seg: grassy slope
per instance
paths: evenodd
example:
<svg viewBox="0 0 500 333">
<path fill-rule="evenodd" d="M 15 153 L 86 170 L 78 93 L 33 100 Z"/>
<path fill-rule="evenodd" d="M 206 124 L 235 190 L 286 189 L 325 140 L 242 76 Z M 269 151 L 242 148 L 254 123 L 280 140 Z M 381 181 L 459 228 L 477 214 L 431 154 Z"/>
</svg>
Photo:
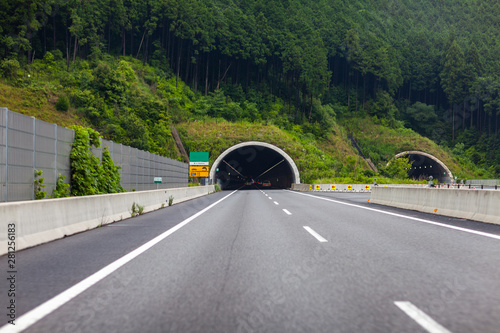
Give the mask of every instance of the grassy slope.
<svg viewBox="0 0 500 333">
<path fill-rule="evenodd" d="M 361 148 L 367 157 L 377 162 L 382 161 L 381 165 L 397 154 L 404 151 L 415 150 L 426 152 L 434 156 L 443 162 L 450 169 L 453 174 L 463 178 L 480 177 L 480 175 L 475 174 L 474 170 L 469 170 L 458 162 L 451 153 L 427 138 L 420 135 L 409 129 L 389 129 L 376 124 L 367 119 L 354 119 L 349 122 L 349 127 Z"/>
<path fill-rule="evenodd" d="M 369 170 L 365 161 L 359 158 L 347 138 L 348 132 L 353 134 L 366 155 L 376 162 L 385 161 L 401 151 L 410 150 L 420 150 L 432 154 L 448 165 L 452 172 L 466 178 L 477 176 L 455 161 L 451 154 L 431 141 L 409 130 L 393 130 L 374 124 L 370 119 L 351 119 L 342 126 L 337 124 L 326 140 L 312 140 L 309 136 L 298 133 L 289 133 L 269 124 L 240 122 L 233 123 L 215 120 L 193 121 L 176 125 L 187 151 L 210 151 L 212 163 L 217 156 L 232 145 L 245 141 L 264 141 L 278 146 L 290 155 L 297 164 L 303 182 L 341 182 L 347 177 L 348 181 L 367 182 L 360 174 L 364 170 Z M 64 93 L 62 89 L 51 88 L 51 84 L 22 87 L 13 87 L 0 81 L 0 106 L 39 119 L 67 127 L 74 124 L 85 125 L 85 121 L 78 118 L 72 108 L 67 112 L 58 112 L 55 107 L 59 92 Z M 175 151 L 173 155 L 177 156 L 179 152 Z"/>
<path fill-rule="evenodd" d="M 58 96 L 49 89 L 45 88 L 36 89 L 29 87 L 14 87 L 6 84 L 0 80 L 0 107 L 7 107 L 9 110 L 29 116 L 33 116 L 38 119 L 48 122 L 57 124 L 59 126 L 68 127 L 72 125 L 84 125 L 86 121 L 83 121 L 76 116 L 74 109 L 70 108 L 68 112 L 60 112 L 55 109 L 55 103 L 57 102 Z"/>
<path fill-rule="evenodd" d="M 348 155 L 356 159 L 355 151 L 340 136 L 331 134 L 328 141 L 318 143 L 295 136 L 280 129 L 273 125 L 259 124 L 243 122 L 237 123 L 232 123 L 225 121 L 209 120 L 211 121 L 195 121 L 187 123 L 178 124 L 177 129 L 187 151 L 209 151 L 211 163 L 225 150 L 233 145 L 247 141 L 260 141 L 272 144 L 282 149 L 294 160 L 298 167 L 301 175 L 301 180 L 305 182 L 312 182 L 318 178 L 332 177 L 339 164 L 344 162 Z M 341 149 L 337 150 L 333 149 L 336 143 Z M 331 156 L 328 152 L 332 152 Z"/>
<path fill-rule="evenodd" d="M 359 158 L 347 139 L 346 130 L 340 126 L 336 126 L 336 134 L 331 133 L 325 141 L 309 141 L 286 132 L 272 125 L 248 123 L 234 123 L 213 120 L 209 121 L 194 121 L 176 125 L 187 151 L 209 151 L 211 163 L 225 150 L 231 146 L 246 141 L 263 141 L 276 145 L 288 153 L 298 166 L 303 182 L 314 183 L 321 183 L 342 182 L 345 177 L 340 177 L 339 164 L 344 166 L 354 174 L 348 176 L 355 181 L 356 175 L 368 169 L 366 162 Z M 450 168 L 453 173 L 466 178 L 476 176 L 471 170 L 467 170 L 454 159 L 450 153 L 427 138 L 421 136 L 412 131 L 404 129 L 395 130 L 385 128 L 366 119 L 351 119 L 350 124 L 350 129 L 362 144 L 365 154 L 370 155 L 381 156 L 383 160 L 389 159 L 400 152 L 408 150 L 419 150 L 434 155 Z M 373 181 L 366 178 L 360 177 L 359 182 Z M 377 177 L 384 182 L 393 182 Z"/>
</svg>

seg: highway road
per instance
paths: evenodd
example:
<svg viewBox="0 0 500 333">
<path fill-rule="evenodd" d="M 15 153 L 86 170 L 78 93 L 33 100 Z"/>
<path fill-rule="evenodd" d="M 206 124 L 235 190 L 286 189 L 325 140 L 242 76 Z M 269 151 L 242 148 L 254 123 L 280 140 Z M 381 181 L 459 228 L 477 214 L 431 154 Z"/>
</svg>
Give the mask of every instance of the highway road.
<svg viewBox="0 0 500 333">
<path fill-rule="evenodd" d="M 371 332 L 500 332 L 500 227 L 368 204 L 369 194 L 302 193 L 283 190 L 257 190 L 224 191 L 19 252 L 16 256 L 16 325 L 5 324 L 0 332 Z M 0 257 L 4 278 L 0 285 L 3 324 L 7 323 L 8 289 L 7 257 Z"/>
</svg>

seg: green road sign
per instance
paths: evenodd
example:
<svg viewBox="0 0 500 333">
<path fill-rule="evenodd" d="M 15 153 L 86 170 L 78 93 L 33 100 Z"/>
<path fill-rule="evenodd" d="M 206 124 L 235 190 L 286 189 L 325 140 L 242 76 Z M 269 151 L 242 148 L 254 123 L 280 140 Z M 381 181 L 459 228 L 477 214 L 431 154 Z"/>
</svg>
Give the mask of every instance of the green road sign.
<svg viewBox="0 0 500 333">
<path fill-rule="evenodd" d="M 209 160 L 209 152 L 190 152 L 190 161 L 193 162 L 208 162 Z"/>
</svg>

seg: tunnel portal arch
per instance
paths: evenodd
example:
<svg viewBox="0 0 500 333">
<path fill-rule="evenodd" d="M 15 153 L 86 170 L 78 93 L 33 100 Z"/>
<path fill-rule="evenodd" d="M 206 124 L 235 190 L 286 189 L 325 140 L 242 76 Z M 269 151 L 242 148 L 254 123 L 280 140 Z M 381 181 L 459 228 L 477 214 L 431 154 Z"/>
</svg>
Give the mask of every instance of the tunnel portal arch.
<svg viewBox="0 0 500 333">
<path fill-rule="evenodd" d="M 266 174 L 267 171 L 274 168 L 274 172 L 279 170 L 287 175 L 284 177 L 275 176 L 276 180 L 280 185 L 279 187 L 284 188 L 290 187 L 292 183 L 300 183 L 300 175 L 297 167 L 294 161 L 285 151 L 274 145 L 265 142 L 255 141 L 247 141 L 231 146 L 218 156 L 211 168 L 209 176 L 213 183 L 222 178 L 219 169 L 225 168 L 230 171 L 234 169 L 233 178 L 235 173 L 239 173 L 238 178 L 243 181 L 240 176 L 246 176 L 256 178 L 262 173 Z M 258 165 L 261 169 L 257 171 L 244 170 L 244 166 L 250 164 L 254 168 Z M 274 178 L 271 184 L 275 185 Z M 267 174 L 272 174 L 272 172 L 268 172 Z M 265 177 L 260 180 L 264 180 Z"/>
<path fill-rule="evenodd" d="M 434 156 L 430 154 L 420 151 L 405 151 L 395 155 L 393 159 L 396 159 L 402 157 L 407 156 L 412 164 L 412 168 L 409 172 L 409 176 L 416 178 L 422 175 L 432 176 L 440 182 L 446 183 L 453 181 L 453 175 L 449 168 L 440 160 Z"/>
</svg>

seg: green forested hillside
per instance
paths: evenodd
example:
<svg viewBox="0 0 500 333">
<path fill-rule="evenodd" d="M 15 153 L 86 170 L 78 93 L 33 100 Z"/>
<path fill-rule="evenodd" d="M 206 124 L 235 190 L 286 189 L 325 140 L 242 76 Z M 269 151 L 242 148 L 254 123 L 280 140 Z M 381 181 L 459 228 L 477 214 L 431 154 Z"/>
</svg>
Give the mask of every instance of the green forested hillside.
<svg viewBox="0 0 500 333">
<path fill-rule="evenodd" d="M 5 106 L 37 104 L 31 96 L 22 101 L 6 97 L 6 91 L 14 87 L 45 98 L 69 119 L 90 124 L 110 139 L 162 154 L 171 154 L 174 149 L 168 126 L 194 119 L 223 118 L 228 121 L 269 122 L 282 129 L 313 137 L 319 145 L 340 128 L 359 139 L 361 148 L 383 158 L 359 126 L 350 126 L 355 119 L 396 131 L 408 127 L 446 148 L 472 170 L 481 169 L 477 174 L 487 177 L 500 176 L 500 144 L 498 136 L 498 122 L 500 114 L 500 4 L 494 0 L 350 0 L 253 1 L 207 0 L 142 0 L 66 1 L 56 0 L 24 1 L 0 0 L 0 72 L 2 79 L 0 97 Z"/>
</svg>

